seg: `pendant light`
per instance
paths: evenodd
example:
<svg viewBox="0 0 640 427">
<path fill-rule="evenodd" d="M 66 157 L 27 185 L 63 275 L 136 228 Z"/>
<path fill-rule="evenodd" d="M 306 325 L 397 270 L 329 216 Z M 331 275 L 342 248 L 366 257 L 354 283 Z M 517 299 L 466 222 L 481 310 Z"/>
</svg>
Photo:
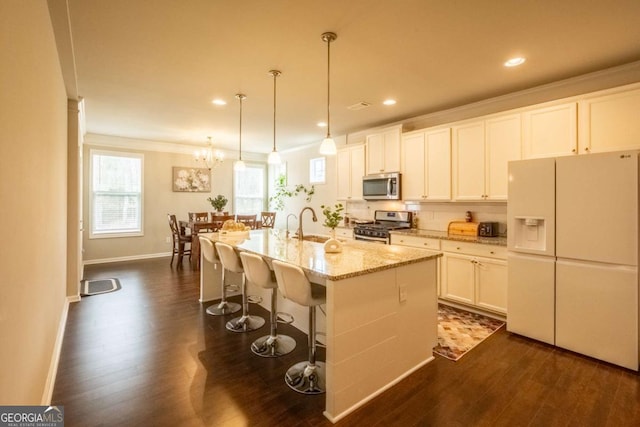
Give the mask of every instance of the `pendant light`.
<svg viewBox="0 0 640 427">
<path fill-rule="evenodd" d="M 246 165 L 242 159 L 242 103 L 245 98 L 246 100 L 246 95 L 242 94 L 236 94 L 235 96 L 239 101 L 239 106 L 240 106 L 239 110 L 240 114 L 239 125 L 239 160 L 235 163 L 234 168 L 235 171 L 242 171 L 246 169 Z"/>
<path fill-rule="evenodd" d="M 322 40 L 327 43 L 328 60 L 327 61 L 327 133 L 326 137 L 322 142 L 319 150 L 320 154 L 327 155 L 336 155 L 337 151 L 335 143 L 330 134 L 330 45 L 337 37 L 336 33 L 330 32 L 322 33 Z"/>
<path fill-rule="evenodd" d="M 276 146 L 276 81 L 277 77 L 281 75 L 281 72 L 277 70 L 270 70 L 269 74 L 273 76 L 273 138 L 273 151 L 269 154 L 268 159 L 268 164 L 276 165 L 281 163 L 280 155 L 277 151 Z"/>
</svg>

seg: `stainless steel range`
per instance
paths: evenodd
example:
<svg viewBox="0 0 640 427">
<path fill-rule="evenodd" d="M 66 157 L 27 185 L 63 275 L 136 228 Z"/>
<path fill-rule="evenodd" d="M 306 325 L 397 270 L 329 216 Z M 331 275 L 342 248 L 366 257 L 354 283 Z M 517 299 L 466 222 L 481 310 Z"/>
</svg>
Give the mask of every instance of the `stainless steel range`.
<svg viewBox="0 0 640 427">
<path fill-rule="evenodd" d="M 389 244 L 390 240 L 390 231 L 394 230 L 410 228 L 412 223 L 412 212 L 406 211 L 396 211 L 376 210 L 374 216 L 374 223 L 370 224 L 359 224 L 354 227 L 354 238 L 357 240 L 371 241 L 385 244 Z"/>
</svg>

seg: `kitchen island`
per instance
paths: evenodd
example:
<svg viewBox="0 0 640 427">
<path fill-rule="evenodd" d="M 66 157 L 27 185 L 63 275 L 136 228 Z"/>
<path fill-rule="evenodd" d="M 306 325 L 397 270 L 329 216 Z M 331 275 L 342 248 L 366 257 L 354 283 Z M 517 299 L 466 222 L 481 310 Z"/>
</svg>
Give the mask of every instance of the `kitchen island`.
<svg viewBox="0 0 640 427">
<path fill-rule="evenodd" d="M 432 351 L 437 342 L 437 315 L 436 260 L 439 255 L 421 249 L 346 240 L 341 253 L 326 254 L 321 243 L 284 238 L 277 230 L 252 230 L 247 238 L 221 236 L 217 233 L 202 234 L 213 241 L 225 241 L 240 250 L 262 255 L 268 263 L 275 259 L 301 267 L 312 282 L 324 285 L 327 289 L 326 318 L 326 403 L 324 415 L 330 420 L 335 422 L 396 383 L 433 359 Z M 201 279 L 201 302 L 220 297 L 220 266 L 202 260 Z M 303 320 L 295 326 L 307 333 L 305 314 L 296 317 Z M 291 302 L 280 300 L 285 304 L 279 305 L 279 311 L 292 311 Z M 323 315 L 318 315 L 319 329 Z"/>
</svg>

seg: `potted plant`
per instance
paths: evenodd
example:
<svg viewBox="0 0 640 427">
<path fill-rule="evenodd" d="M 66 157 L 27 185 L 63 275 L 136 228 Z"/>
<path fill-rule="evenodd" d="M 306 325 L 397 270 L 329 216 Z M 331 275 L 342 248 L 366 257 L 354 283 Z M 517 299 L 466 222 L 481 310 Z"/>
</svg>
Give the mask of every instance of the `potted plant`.
<svg viewBox="0 0 640 427">
<path fill-rule="evenodd" d="M 224 208 L 227 204 L 228 200 L 224 195 L 220 194 L 213 199 L 210 197 L 207 199 L 211 204 L 214 209 L 218 212 L 222 212 Z"/>
<path fill-rule="evenodd" d="M 284 204 L 285 198 L 288 198 L 296 196 L 301 193 L 306 193 L 305 201 L 309 204 L 315 191 L 315 187 L 312 185 L 309 189 L 302 184 L 298 184 L 292 189 L 288 188 L 286 182 L 286 176 L 282 174 L 276 178 L 274 195 L 269 198 L 269 203 L 272 208 L 277 211 L 281 211 L 284 210 Z"/>
<path fill-rule="evenodd" d="M 323 215 L 325 216 L 324 226 L 330 228 L 331 238 L 325 242 L 324 247 L 325 252 L 332 253 L 342 252 L 342 245 L 335 237 L 335 227 L 337 227 L 343 219 L 342 213 L 344 209 L 342 204 L 339 203 L 334 205 L 334 209 L 328 206 L 321 205 Z"/>
</svg>

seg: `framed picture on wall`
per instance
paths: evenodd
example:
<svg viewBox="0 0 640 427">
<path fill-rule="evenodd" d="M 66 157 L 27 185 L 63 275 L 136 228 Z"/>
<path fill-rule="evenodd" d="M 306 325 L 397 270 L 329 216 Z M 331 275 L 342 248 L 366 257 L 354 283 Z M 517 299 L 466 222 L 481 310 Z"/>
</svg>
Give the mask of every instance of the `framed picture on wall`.
<svg viewBox="0 0 640 427">
<path fill-rule="evenodd" d="M 176 192 L 210 192 L 211 188 L 210 169 L 205 168 L 177 167 L 173 167 L 172 181 L 173 191 Z"/>
</svg>

